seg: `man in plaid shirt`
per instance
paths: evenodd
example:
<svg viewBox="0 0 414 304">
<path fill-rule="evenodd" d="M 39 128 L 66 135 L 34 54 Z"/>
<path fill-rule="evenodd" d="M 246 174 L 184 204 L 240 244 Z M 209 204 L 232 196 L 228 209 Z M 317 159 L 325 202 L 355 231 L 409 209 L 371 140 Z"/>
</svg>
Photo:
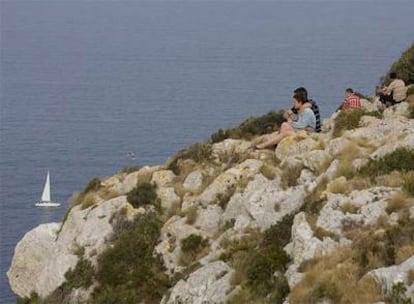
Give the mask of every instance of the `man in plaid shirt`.
<svg viewBox="0 0 414 304">
<path fill-rule="evenodd" d="M 352 109 L 361 109 L 362 107 L 361 101 L 359 96 L 355 95 L 353 90 L 352 88 L 348 88 L 345 92 L 343 103 L 338 107 L 337 111 L 341 110 Z"/>
</svg>

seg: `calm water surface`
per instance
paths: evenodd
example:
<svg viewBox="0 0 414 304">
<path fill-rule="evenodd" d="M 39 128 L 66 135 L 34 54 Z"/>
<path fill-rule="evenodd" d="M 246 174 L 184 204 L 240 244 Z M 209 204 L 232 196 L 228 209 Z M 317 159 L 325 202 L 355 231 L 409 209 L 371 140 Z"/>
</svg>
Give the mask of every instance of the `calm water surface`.
<svg viewBox="0 0 414 304">
<path fill-rule="evenodd" d="M 42 223 L 61 220 L 68 206 L 68 201 L 73 192 L 80 191 L 91 178 L 112 175 L 126 166 L 162 163 L 179 149 L 193 142 L 206 140 L 216 129 L 234 126 L 250 116 L 289 106 L 291 93 L 296 86 L 307 86 L 312 97 L 320 103 L 322 114 L 325 118 L 336 108 L 347 86 L 370 95 L 379 78 L 414 40 L 414 1 L 312 1 L 308 2 L 254 1 L 196 1 L 192 2 L 94 1 L 1 1 L 0 6 L 1 16 L 1 153 L 0 158 L 1 180 L 1 262 L 0 303 L 14 303 L 15 299 L 6 277 L 15 245 L 27 231 Z M 40 197 L 47 169 L 51 171 L 52 199 L 63 203 L 60 209 L 36 209 L 33 205 Z"/>
</svg>

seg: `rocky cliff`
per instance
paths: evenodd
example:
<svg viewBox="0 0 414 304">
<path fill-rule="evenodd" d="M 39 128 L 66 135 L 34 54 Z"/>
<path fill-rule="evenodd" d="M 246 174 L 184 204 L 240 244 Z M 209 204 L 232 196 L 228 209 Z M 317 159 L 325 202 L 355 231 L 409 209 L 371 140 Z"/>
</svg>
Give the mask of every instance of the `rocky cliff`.
<svg viewBox="0 0 414 304">
<path fill-rule="evenodd" d="M 75 199 L 63 222 L 40 225 L 26 234 L 17 245 L 8 275 L 11 287 L 23 303 L 338 303 L 411 303 L 414 299 L 414 122 L 412 118 L 414 98 L 412 94 L 407 101 L 378 113 L 375 103 L 364 100 L 365 111 L 335 115 L 323 122 L 324 130 L 319 134 L 299 133 L 282 141 L 275 150 L 251 150 L 251 140 L 229 139 L 214 143 L 197 144 L 185 149 L 162 165 L 127 170 L 108 178 L 95 180 Z M 348 124 L 356 119 L 356 125 Z"/>
</svg>

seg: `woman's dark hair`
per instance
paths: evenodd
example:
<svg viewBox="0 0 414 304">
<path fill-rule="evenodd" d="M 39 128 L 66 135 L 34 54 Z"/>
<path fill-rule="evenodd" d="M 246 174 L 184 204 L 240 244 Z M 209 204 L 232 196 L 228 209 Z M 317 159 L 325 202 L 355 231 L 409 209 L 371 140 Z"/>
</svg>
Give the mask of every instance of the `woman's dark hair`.
<svg viewBox="0 0 414 304">
<path fill-rule="evenodd" d="M 353 89 L 352 88 L 348 88 L 347 87 L 346 92 L 350 93 L 354 93 Z"/>
<path fill-rule="evenodd" d="M 397 76 L 396 72 L 390 72 L 389 75 L 390 79 L 396 79 L 397 77 Z"/>
<path fill-rule="evenodd" d="M 302 87 L 300 87 L 294 90 L 294 94 L 302 95 L 301 99 L 302 98 L 305 99 L 307 102 L 308 98 L 308 94 L 306 88 Z M 298 98 L 297 100 L 299 100 Z"/>
<path fill-rule="evenodd" d="M 305 94 L 299 93 L 295 93 L 293 96 L 294 100 L 295 99 L 302 104 L 306 103 L 307 101 L 307 100 L 304 95 Z"/>
</svg>

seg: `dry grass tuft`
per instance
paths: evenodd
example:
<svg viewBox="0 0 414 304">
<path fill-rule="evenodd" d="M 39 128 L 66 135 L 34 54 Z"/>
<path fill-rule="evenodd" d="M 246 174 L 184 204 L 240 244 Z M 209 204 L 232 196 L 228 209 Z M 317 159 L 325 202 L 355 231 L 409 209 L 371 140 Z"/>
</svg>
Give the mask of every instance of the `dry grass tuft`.
<svg viewBox="0 0 414 304">
<path fill-rule="evenodd" d="M 401 187 L 403 183 L 402 177 L 402 173 L 398 171 L 394 171 L 388 174 L 379 176 L 375 178 L 375 183 L 380 186 L 391 187 Z"/>
<path fill-rule="evenodd" d="M 287 188 L 296 186 L 297 185 L 297 181 L 304 167 L 302 164 L 291 167 L 288 167 L 282 168 L 281 183 L 283 188 Z"/>
<path fill-rule="evenodd" d="M 197 219 L 198 215 L 198 213 L 197 206 L 191 206 L 193 207 L 189 208 L 185 215 L 186 215 L 186 224 L 191 225 L 193 225 Z"/>
<path fill-rule="evenodd" d="M 350 193 L 353 189 L 349 187 L 349 184 L 345 178 L 341 177 L 330 182 L 327 186 L 327 191 L 333 193 L 337 193 L 346 194 Z"/>
<path fill-rule="evenodd" d="M 86 209 L 94 205 L 98 202 L 97 195 L 95 192 L 89 192 L 82 196 L 81 207 L 82 211 L 84 209 Z"/>
<path fill-rule="evenodd" d="M 409 198 L 406 194 L 402 192 L 399 192 L 395 194 L 388 200 L 388 204 L 386 210 L 387 213 L 390 214 L 397 211 L 405 209 L 414 205 L 414 200 Z"/>
<path fill-rule="evenodd" d="M 346 214 L 346 213 L 355 214 L 358 212 L 359 208 L 359 207 L 351 203 L 353 202 L 347 201 L 349 202 L 345 202 L 341 207 L 342 212 Z"/>
<path fill-rule="evenodd" d="M 340 248 L 331 255 L 319 258 L 310 265 L 305 266 L 308 269 L 303 280 L 292 289 L 289 300 L 290 304 L 317 303 L 324 299 L 328 299 L 334 303 L 371 303 L 382 300 L 382 296 L 379 288 L 374 281 L 368 278 L 360 280 L 359 268 L 353 259 L 353 251 L 349 248 Z"/>
<path fill-rule="evenodd" d="M 399 264 L 405 261 L 409 258 L 414 255 L 414 244 L 410 245 L 406 245 L 401 247 L 396 250 L 396 254 L 395 261 L 396 259 L 396 264 Z M 414 269 L 413 270 L 414 272 Z"/>
</svg>

